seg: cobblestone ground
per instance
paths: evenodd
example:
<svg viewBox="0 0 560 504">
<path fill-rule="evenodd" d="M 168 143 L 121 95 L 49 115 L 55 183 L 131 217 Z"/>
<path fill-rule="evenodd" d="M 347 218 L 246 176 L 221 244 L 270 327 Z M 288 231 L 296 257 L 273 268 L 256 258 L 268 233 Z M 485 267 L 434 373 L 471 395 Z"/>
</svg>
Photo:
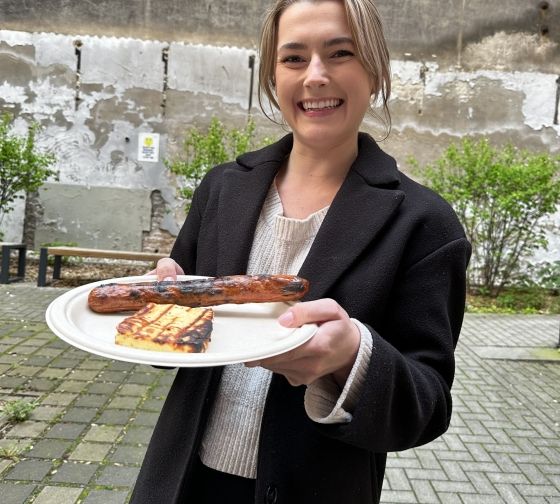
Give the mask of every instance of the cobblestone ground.
<svg viewBox="0 0 560 504">
<path fill-rule="evenodd" d="M 0 418 L 0 503 L 5 504 L 119 504 L 127 502 L 154 425 L 174 375 L 174 371 L 162 371 L 146 366 L 113 361 L 86 353 L 72 347 L 55 337 L 44 322 L 44 312 L 51 300 L 63 293 L 64 289 L 38 288 L 29 284 L 0 285 L 0 402 L 22 400 L 39 404 L 27 421 L 12 424 L 5 415 Z M 455 406 L 451 428 L 442 438 L 422 447 L 390 455 L 382 500 L 384 504 L 402 503 L 467 504 L 503 503 L 560 504 L 560 359 L 553 347 L 558 342 L 559 318 L 547 316 L 497 316 L 467 315 L 457 353 L 457 377 L 453 392 Z"/>
</svg>

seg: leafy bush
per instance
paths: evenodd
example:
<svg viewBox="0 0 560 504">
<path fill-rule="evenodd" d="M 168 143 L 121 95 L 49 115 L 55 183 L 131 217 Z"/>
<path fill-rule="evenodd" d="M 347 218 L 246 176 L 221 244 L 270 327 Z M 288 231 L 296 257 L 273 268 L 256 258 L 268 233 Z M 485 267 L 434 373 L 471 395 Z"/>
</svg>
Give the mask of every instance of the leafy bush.
<svg viewBox="0 0 560 504">
<path fill-rule="evenodd" d="M 58 175 L 55 171 L 49 168 L 55 161 L 54 155 L 49 153 L 43 154 L 37 151 L 35 143 L 36 133 L 39 127 L 35 122 L 30 126 L 26 136 L 20 137 L 11 133 L 11 127 L 12 117 L 6 114 L 0 118 L 0 225 L 4 216 L 13 210 L 13 204 L 16 199 L 24 197 L 23 193 L 37 190 L 49 177 Z"/>
<path fill-rule="evenodd" d="M 475 142 L 466 138 L 460 146 L 451 145 L 434 165 L 429 165 L 421 172 L 425 183 L 448 200 L 455 210 L 473 247 L 473 254 L 468 276 L 470 287 L 476 286 L 496 295 L 521 273 L 522 260 L 532 254 L 536 249 L 547 246 L 545 217 L 552 215 L 560 202 L 560 158 L 541 153 L 531 153 L 508 145 L 500 149 L 492 147 L 486 139 Z M 411 163 L 418 168 L 418 163 L 412 158 Z"/>
<path fill-rule="evenodd" d="M 267 138 L 257 144 L 255 134 L 256 125 L 250 117 L 244 129 L 232 128 L 228 129 L 222 122 L 213 117 L 207 130 L 203 132 L 197 128 L 192 128 L 187 131 L 183 144 L 183 151 L 181 155 L 173 159 L 164 161 L 165 165 L 169 168 L 171 172 L 182 177 L 185 184 L 179 191 L 180 196 L 187 201 L 187 211 L 195 190 L 206 173 L 214 166 L 234 159 L 241 154 L 270 142 Z"/>
</svg>

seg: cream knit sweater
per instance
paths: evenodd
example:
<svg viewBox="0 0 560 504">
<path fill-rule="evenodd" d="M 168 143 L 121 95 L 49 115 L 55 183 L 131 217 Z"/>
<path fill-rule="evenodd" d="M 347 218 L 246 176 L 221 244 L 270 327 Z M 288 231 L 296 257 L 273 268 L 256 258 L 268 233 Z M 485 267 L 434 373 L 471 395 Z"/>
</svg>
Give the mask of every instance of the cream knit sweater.
<svg viewBox="0 0 560 504">
<path fill-rule="evenodd" d="M 207 466 L 220 471 L 248 478 L 256 478 L 258 447 L 261 423 L 267 393 L 273 373 L 261 367 L 248 368 L 241 364 L 225 366 L 219 389 L 202 442 L 200 453 L 201 460 Z M 307 255 L 328 208 L 322 209 L 303 220 L 283 217 L 282 204 L 274 183 L 273 183 L 265 200 L 256 229 L 248 266 L 247 274 L 270 273 L 297 274 Z M 322 423 L 340 423 L 352 421 L 350 412 L 358 400 L 358 393 L 370 360 L 372 344 L 371 333 L 359 322 L 354 320 L 361 332 L 361 342 L 357 360 L 342 392 L 330 376 L 323 377 L 307 387 L 304 401 L 307 414 L 312 420 Z"/>
</svg>

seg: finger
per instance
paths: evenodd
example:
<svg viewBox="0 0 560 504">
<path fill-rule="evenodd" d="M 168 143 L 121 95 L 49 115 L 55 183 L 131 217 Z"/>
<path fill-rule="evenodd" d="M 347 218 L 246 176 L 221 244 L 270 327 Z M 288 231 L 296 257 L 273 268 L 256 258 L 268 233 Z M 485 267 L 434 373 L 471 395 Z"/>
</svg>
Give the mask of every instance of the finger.
<svg viewBox="0 0 560 504">
<path fill-rule="evenodd" d="M 156 269 L 156 274 L 159 281 L 164 280 L 176 280 L 177 274 L 184 274 L 182 269 L 173 259 L 169 258 L 163 258 L 158 261 Z"/>
<path fill-rule="evenodd" d="M 275 356 L 270 357 L 263 359 L 259 362 L 260 366 L 282 374 L 286 371 L 303 368 L 313 359 L 315 352 L 310 340 L 299 347 Z"/>
<path fill-rule="evenodd" d="M 307 323 L 321 323 L 332 320 L 339 320 L 349 318 L 344 309 L 335 301 L 331 299 L 321 299 L 319 300 L 297 303 L 290 308 L 278 318 L 278 322 L 285 327 L 300 327 Z"/>
<path fill-rule="evenodd" d="M 307 372 L 304 366 L 303 370 L 297 369 L 277 367 L 272 368 L 266 367 L 266 368 L 273 372 L 284 376 L 292 386 L 307 385 L 313 382 L 317 377 L 312 373 Z"/>
</svg>

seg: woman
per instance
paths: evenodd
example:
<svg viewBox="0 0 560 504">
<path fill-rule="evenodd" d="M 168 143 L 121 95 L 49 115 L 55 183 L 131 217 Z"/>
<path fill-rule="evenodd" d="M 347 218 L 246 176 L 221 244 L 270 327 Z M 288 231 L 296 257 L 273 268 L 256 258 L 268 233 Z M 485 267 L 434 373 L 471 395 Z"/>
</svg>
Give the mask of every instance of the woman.
<svg viewBox="0 0 560 504">
<path fill-rule="evenodd" d="M 313 321 L 320 326 L 313 338 L 296 349 L 260 362 L 216 368 L 179 370 L 157 424 L 133 496 L 132 503 L 211 503 L 226 497 L 232 502 L 339 503 L 379 503 L 387 451 L 407 449 L 433 440 L 448 428 L 451 411 L 450 390 L 454 373 L 453 353 L 462 323 L 465 295 L 465 274 L 470 248 L 455 214 L 443 200 L 398 171 L 394 160 L 382 151 L 370 136 L 358 132 L 369 106 L 380 98 L 386 111 L 390 90 L 389 58 L 377 11 L 371 0 L 279 1 L 269 10 L 261 34 L 260 89 L 278 109 L 293 132 L 275 144 L 213 169 L 197 189 L 187 218 L 169 258 L 159 261 L 156 274 L 162 280 L 182 273 L 213 276 L 246 273 L 291 273 L 308 279 L 311 287 L 305 299 L 280 316 L 279 323 L 291 328 Z"/>
</svg>

